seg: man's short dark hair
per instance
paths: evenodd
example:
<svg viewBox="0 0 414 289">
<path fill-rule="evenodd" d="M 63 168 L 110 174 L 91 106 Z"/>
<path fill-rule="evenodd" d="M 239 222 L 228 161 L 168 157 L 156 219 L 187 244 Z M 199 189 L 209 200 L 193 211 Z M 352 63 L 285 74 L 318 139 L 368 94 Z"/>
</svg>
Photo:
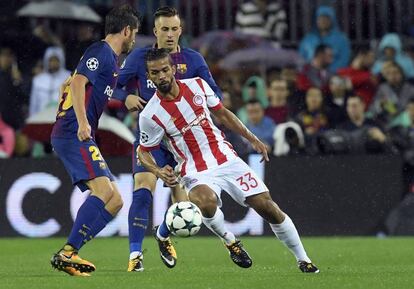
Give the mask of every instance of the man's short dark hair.
<svg viewBox="0 0 414 289">
<path fill-rule="evenodd" d="M 111 34 L 115 34 L 121 32 L 125 27 L 129 26 L 133 29 L 137 29 L 139 26 L 139 21 L 140 17 L 138 12 L 134 8 L 127 4 L 125 4 L 114 8 L 106 15 L 105 20 L 105 35 Z"/>
<path fill-rule="evenodd" d="M 154 61 L 165 58 L 167 57 L 172 65 L 173 63 L 170 56 L 169 50 L 164 48 L 151 48 L 146 54 L 146 69 L 148 70 L 147 62 Z"/>
<path fill-rule="evenodd" d="M 261 107 L 261 104 L 259 100 L 255 98 L 253 98 L 249 100 L 246 104 L 247 105 L 254 105 L 259 104 Z"/>
<path fill-rule="evenodd" d="M 155 12 L 153 16 L 154 17 L 154 21 L 158 19 L 160 17 L 173 17 L 179 14 L 176 8 L 168 6 L 165 6 L 158 8 Z"/>
<path fill-rule="evenodd" d="M 317 46 L 314 53 L 314 57 L 318 56 L 320 54 L 325 53 L 327 49 L 332 49 L 331 47 L 325 44 L 321 44 Z"/>
</svg>

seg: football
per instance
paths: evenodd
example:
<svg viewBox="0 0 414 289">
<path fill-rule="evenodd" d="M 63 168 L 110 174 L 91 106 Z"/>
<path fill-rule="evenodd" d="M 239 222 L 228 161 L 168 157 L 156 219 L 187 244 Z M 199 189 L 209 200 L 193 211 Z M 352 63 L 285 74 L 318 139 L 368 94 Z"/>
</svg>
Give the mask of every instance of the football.
<svg viewBox="0 0 414 289">
<path fill-rule="evenodd" d="M 179 202 L 171 205 L 167 211 L 166 218 L 166 223 L 169 229 L 172 234 L 181 237 L 189 237 L 197 234 L 201 227 L 202 223 L 202 215 L 200 209 L 194 204 L 190 202 L 186 201 L 187 202 Z"/>
</svg>

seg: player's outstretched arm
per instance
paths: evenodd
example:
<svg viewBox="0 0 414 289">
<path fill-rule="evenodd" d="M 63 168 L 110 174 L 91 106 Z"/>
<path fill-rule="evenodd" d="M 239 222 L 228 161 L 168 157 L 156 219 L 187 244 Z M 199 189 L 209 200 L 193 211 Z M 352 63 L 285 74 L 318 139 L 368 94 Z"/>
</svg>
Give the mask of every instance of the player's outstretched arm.
<svg viewBox="0 0 414 289">
<path fill-rule="evenodd" d="M 263 157 L 261 161 L 269 161 L 266 145 L 259 140 L 231 111 L 224 107 L 219 108 L 221 109 L 216 110 L 212 110 L 212 112 L 220 121 L 223 124 L 229 129 L 239 134 L 245 138 L 250 142 L 252 146 L 258 153 L 262 154 Z"/>
<path fill-rule="evenodd" d="M 89 81 L 87 77 L 80 74 L 76 74 L 73 78 L 70 84 L 70 88 L 71 90 L 73 107 L 75 112 L 79 128 L 78 129 L 78 137 L 80 141 L 84 141 L 91 138 L 91 128 L 88 121 L 86 113 L 85 102 L 85 86 Z"/>
<path fill-rule="evenodd" d="M 174 170 L 168 165 L 162 168 L 159 167 L 154 160 L 151 154 L 140 146 L 138 146 L 137 150 L 137 154 L 139 159 L 141 163 L 147 170 L 151 172 L 159 178 L 163 180 L 166 185 L 170 187 L 173 187 L 177 185 L 177 179 L 174 173 Z"/>
</svg>

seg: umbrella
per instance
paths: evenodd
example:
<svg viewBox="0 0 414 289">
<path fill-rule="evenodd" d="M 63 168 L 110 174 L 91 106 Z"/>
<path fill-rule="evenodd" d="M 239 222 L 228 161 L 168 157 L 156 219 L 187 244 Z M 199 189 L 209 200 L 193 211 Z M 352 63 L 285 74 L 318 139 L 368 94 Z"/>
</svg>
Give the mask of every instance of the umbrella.
<svg viewBox="0 0 414 289">
<path fill-rule="evenodd" d="M 102 19 L 98 14 L 89 7 L 85 5 L 76 4 L 68 1 L 56 0 L 58 1 L 31 2 L 19 9 L 17 13 L 18 16 L 37 17 L 55 18 L 62 19 L 75 20 L 93 22 L 99 23 Z"/>
<path fill-rule="evenodd" d="M 293 66 L 297 67 L 303 64 L 303 60 L 299 54 L 294 50 L 290 50 L 274 47 L 270 45 L 263 45 L 261 46 L 237 50 L 229 54 L 219 62 L 219 67 L 225 70 L 231 70 L 253 68 L 257 68 L 258 70 L 262 70 L 273 67 L 280 67 Z"/>
<path fill-rule="evenodd" d="M 101 117 L 99 123 L 98 130 L 96 133 L 96 139 L 99 145 L 100 150 L 104 156 L 119 155 L 130 155 L 132 149 L 132 145 L 135 139 L 134 136 L 128 128 L 119 120 L 104 113 Z M 50 141 L 50 135 L 55 121 L 56 111 L 56 107 L 49 107 L 28 119 L 25 126 L 22 131 L 26 135 L 33 140 L 44 142 Z"/>
<path fill-rule="evenodd" d="M 234 31 L 224 30 L 216 30 L 207 32 L 192 41 L 191 46 L 197 50 L 202 52 L 204 56 L 209 58 L 209 60 L 215 61 L 224 57 L 232 51 L 236 49 L 246 48 L 256 46 L 266 42 L 266 40 L 260 37 L 253 36 L 240 33 Z"/>
</svg>

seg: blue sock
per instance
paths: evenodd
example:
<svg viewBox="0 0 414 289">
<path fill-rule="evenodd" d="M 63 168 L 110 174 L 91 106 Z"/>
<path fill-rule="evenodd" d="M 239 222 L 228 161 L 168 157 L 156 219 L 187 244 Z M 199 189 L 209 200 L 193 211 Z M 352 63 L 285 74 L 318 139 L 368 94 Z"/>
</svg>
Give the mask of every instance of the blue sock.
<svg viewBox="0 0 414 289">
<path fill-rule="evenodd" d="M 111 213 L 109 213 L 104 207 L 101 212 L 101 216 L 97 218 L 92 228 L 92 230 L 91 234 L 94 238 L 100 231 L 102 231 L 109 222 L 112 221 L 113 217 Z"/>
<path fill-rule="evenodd" d="M 167 225 L 166 224 L 166 220 L 165 220 L 166 215 L 165 213 L 164 218 L 162 224 L 159 226 L 158 230 L 158 234 L 162 237 L 166 239 L 167 238 L 170 236 L 170 230 L 169 230 Z"/>
<path fill-rule="evenodd" d="M 128 218 L 129 230 L 129 234 L 130 252 L 138 251 L 142 252 L 142 244 L 147 226 L 149 221 L 149 209 L 151 205 L 152 201 L 152 195 L 149 189 L 142 188 L 133 192 L 133 198 L 129 212 Z"/>
<path fill-rule="evenodd" d="M 105 204 L 102 200 L 95 196 L 89 196 L 82 205 L 79 209 L 73 226 L 67 242 L 71 246 L 78 250 L 88 241 L 93 238 L 93 226 L 97 219 L 101 217 L 101 212 L 104 208 Z"/>
</svg>

